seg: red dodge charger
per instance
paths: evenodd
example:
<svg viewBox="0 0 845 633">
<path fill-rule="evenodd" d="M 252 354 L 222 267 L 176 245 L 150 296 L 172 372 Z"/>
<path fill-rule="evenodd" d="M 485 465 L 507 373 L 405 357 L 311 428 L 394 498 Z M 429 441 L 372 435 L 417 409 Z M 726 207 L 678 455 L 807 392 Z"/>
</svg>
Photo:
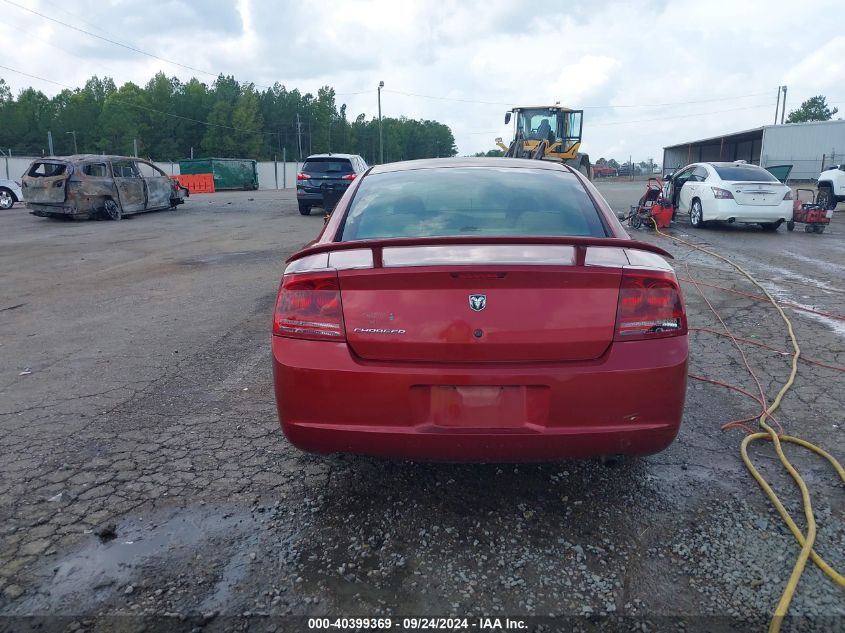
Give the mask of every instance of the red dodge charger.
<svg viewBox="0 0 845 633">
<path fill-rule="evenodd" d="M 420 460 L 506 462 L 655 453 L 669 446 L 678 432 L 684 405 L 688 356 L 687 318 L 678 282 L 660 247 L 630 239 L 602 196 L 580 173 L 558 163 L 513 159 L 437 159 L 374 166 L 349 187 L 318 239 L 289 258 L 274 311 L 272 344 L 275 391 L 282 431 L 296 447 L 318 453 L 344 452 Z"/>
</svg>

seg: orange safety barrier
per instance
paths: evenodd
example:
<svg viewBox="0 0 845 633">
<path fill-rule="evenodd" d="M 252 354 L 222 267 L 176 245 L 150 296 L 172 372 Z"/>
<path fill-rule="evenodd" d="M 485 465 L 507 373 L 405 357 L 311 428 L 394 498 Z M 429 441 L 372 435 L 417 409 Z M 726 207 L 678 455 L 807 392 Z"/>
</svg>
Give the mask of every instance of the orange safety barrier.
<svg viewBox="0 0 845 633">
<path fill-rule="evenodd" d="M 172 179 L 177 181 L 182 186 L 188 189 L 191 194 L 198 193 L 211 193 L 215 192 L 213 174 L 208 173 L 202 174 L 184 174 L 171 176 Z"/>
</svg>

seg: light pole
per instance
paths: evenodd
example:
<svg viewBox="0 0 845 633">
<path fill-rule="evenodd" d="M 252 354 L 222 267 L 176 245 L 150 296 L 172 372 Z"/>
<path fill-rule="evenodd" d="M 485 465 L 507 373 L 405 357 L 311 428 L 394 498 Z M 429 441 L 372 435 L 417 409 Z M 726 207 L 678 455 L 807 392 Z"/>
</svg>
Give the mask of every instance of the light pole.
<svg viewBox="0 0 845 633">
<path fill-rule="evenodd" d="M 74 154 L 78 154 L 77 141 L 76 134 L 75 130 L 71 131 L 65 133 L 73 136 L 74 148 Z"/>
<path fill-rule="evenodd" d="M 384 82 L 380 81 L 378 88 L 378 105 L 379 127 L 380 158 L 380 164 L 384 163 L 383 141 L 382 124 L 381 105 L 381 101 L 380 96 L 381 90 L 384 86 Z"/>
</svg>

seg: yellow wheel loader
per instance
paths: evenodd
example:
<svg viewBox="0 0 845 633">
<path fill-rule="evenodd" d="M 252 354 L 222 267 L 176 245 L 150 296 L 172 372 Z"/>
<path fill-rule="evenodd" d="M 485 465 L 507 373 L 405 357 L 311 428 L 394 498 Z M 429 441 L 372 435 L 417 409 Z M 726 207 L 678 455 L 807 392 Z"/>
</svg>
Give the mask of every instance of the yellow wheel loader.
<svg viewBox="0 0 845 633">
<path fill-rule="evenodd" d="M 505 125 L 514 120 L 513 139 L 508 147 L 499 137 L 495 142 L 505 153 L 506 157 L 552 160 L 562 162 L 579 171 L 588 178 L 593 178 L 589 155 L 578 152 L 581 142 L 583 111 L 570 109 L 557 104 L 553 106 L 525 106 L 515 107 L 505 114 Z"/>
</svg>

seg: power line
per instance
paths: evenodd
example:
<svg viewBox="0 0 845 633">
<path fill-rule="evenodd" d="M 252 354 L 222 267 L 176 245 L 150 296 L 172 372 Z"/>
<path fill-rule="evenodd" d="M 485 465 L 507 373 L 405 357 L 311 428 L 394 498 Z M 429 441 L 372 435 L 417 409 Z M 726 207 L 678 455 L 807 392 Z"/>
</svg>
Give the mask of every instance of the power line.
<svg viewBox="0 0 845 633">
<path fill-rule="evenodd" d="M 688 101 L 645 104 L 622 104 L 594 105 L 580 106 L 576 109 L 599 109 L 632 108 L 663 107 L 735 100 L 770 94 L 767 92 L 760 92 L 736 96 L 694 100 Z M 500 102 L 448 97 L 422 94 L 386 89 L 383 91 L 395 94 L 428 99 L 472 104 L 513 106 L 513 102 Z"/>
<path fill-rule="evenodd" d="M 163 62 L 175 65 L 185 69 L 215 77 L 223 74 L 196 68 L 155 54 L 107 37 L 96 34 L 71 24 L 62 21 L 30 8 L 21 5 L 11 0 L 2 0 L 6 3 L 68 28 L 109 43 Z M 335 97 L 360 95 L 374 93 L 375 89 L 356 92 L 342 93 L 335 93 Z M 109 33 L 63 9 L 63 12 L 76 18 L 87 24 L 94 26 L 104 33 Z M 274 88 L 270 86 L 251 82 L 256 87 L 267 89 Z M 55 47 L 64 50 L 60 47 Z"/>
<path fill-rule="evenodd" d="M 25 7 L 10 0 L 3 0 L 3 1 L 24 11 L 31 13 L 75 31 L 82 33 L 109 43 L 163 62 L 175 65 L 185 69 L 216 77 L 217 73 L 212 72 L 194 67 L 156 55 L 130 45 L 99 35 L 49 16 L 36 10 Z"/>
</svg>

